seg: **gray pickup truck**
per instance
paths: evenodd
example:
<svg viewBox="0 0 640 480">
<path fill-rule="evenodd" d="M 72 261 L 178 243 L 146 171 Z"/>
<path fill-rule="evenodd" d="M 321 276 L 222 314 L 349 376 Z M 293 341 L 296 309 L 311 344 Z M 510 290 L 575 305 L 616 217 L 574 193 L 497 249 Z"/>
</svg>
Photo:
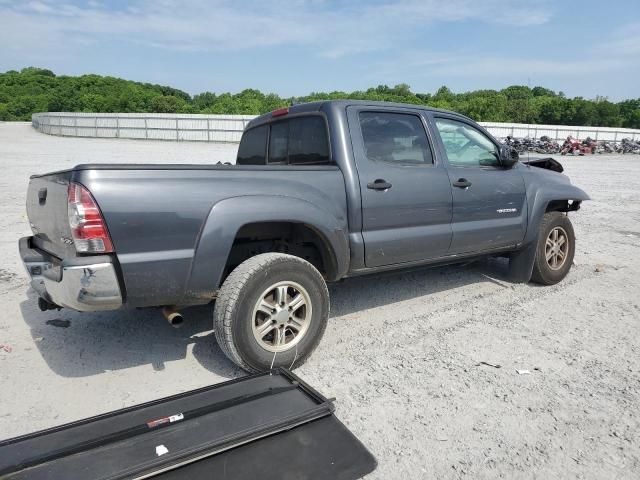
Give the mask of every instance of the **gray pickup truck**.
<svg viewBox="0 0 640 480">
<path fill-rule="evenodd" d="M 64 307 L 82 311 L 110 310 L 122 307 L 161 307 L 170 322 L 179 324 L 181 308 L 215 301 L 213 325 L 218 343 L 229 358 L 248 371 L 260 371 L 275 366 L 297 366 L 309 356 L 322 337 L 329 314 L 329 296 L 326 283 L 353 276 L 403 268 L 461 262 L 480 256 L 507 256 L 513 281 L 553 284 L 563 279 L 571 268 L 576 239 L 566 212 L 577 210 L 588 195 L 571 183 L 558 164 L 550 159 L 535 166 L 519 162 L 516 155 L 470 119 L 454 113 L 412 105 L 354 101 L 327 101 L 292 106 L 257 117 L 248 124 L 240 142 L 236 165 L 83 164 L 67 170 L 31 177 L 26 206 L 33 236 L 20 239 L 19 250 L 43 310 Z"/>
</svg>

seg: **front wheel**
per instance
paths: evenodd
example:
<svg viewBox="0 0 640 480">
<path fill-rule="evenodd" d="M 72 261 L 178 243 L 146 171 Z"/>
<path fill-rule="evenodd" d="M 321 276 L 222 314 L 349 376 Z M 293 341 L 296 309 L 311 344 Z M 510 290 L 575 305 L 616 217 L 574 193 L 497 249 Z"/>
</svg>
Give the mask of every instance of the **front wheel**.
<svg viewBox="0 0 640 480">
<path fill-rule="evenodd" d="M 294 368 L 303 363 L 317 346 L 325 330 L 329 312 L 329 296 L 326 284 L 322 276 L 314 266 L 299 257 L 277 253 L 267 253 L 252 257 L 235 268 L 227 278 L 219 291 L 214 310 L 214 330 L 217 341 L 224 353 L 234 362 L 246 371 L 255 372 L 268 370 L 272 367 Z"/>
<path fill-rule="evenodd" d="M 541 222 L 532 277 L 532 281 L 545 285 L 552 285 L 561 281 L 568 273 L 572 265 L 575 251 L 575 236 L 573 228 L 568 216 L 560 212 L 547 212 Z"/>
</svg>

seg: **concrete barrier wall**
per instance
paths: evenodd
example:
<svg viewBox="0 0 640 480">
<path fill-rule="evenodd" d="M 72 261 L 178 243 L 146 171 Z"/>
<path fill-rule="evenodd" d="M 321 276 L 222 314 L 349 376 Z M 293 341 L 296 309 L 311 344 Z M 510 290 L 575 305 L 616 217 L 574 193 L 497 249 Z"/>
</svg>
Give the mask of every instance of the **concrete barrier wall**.
<svg viewBox="0 0 640 480">
<path fill-rule="evenodd" d="M 85 137 L 143 139 L 181 141 L 239 142 L 245 126 L 255 116 L 235 115 L 156 114 L 113 113 L 109 114 L 87 113 L 51 112 L 32 114 L 32 126 L 40 132 L 51 135 Z"/>
<path fill-rule="evenodd" d="M 142 139 L 180 141 L 239 142 L 246 124 L 255 117 L 250 115 L 163 114 L 152 114 L 114 113 L 110 114 L 88 113 L 50 112 L 32 114 L 32 126 L 42 133 L 53 135 L 85 137 Z M 496 137 L 501 138 L 508 136 L 538 138 L 544 135 L 557 140 L 563 140 L 569 135 L 582 139 L 588 136 L 596 140 L 620 141 L 624 138 L 640 139 L 640 130 L 600 127 L 541 125 L 533 125 L 510 123 L 479 122 Z"/>
</svg>

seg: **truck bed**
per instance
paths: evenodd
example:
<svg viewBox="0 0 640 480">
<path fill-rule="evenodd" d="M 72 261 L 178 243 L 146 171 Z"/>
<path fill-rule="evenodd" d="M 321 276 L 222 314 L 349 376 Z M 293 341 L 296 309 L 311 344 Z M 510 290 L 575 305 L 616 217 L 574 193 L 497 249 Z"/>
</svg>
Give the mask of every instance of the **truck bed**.
<svg viewBox="0 0 640 480">
<path fill-rule="evenodd" d="M 316 210 L 318 215 L 329 215 L 342 236 L 347 232 L 347 214 L 344 179 L 338 166 L 264 166 L 133 164 L 83 164 L 70 169 L 31 177 L 27 198 L 27 210 L 34 234 L 33 246 L 59 260 L 77 256 L 69 232 L 66 194 L 69 181 L 84 185 L 94 197 L 105 219 L 115 250 L 114 258 L 120 271 L 121 288 L 128 304 L 136 307 L 207 303 L 212 299 L 219 285 L 227 255 L 240 217 L 248 221 L 263 209 L 274 209 L 295 199 Z M 218 254 L 198 250 L 202 237 L 215 232 Z M 282 221 L 288 220 L 292 214 L 282 209 Z M 197 251 L 202 251 L 202 257 L 196 258 Z M 266 202 L 267 197 L 278 200 Z M 345 242 L 343 256 L 348 249 Z M 44 189 L 47 197 L 42 199 Z"/>
</svg>

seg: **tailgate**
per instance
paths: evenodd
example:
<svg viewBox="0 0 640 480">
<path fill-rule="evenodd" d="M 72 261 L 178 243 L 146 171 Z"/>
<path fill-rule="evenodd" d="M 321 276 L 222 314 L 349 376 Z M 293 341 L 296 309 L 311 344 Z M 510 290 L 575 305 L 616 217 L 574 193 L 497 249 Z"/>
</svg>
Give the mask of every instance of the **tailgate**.
<svg viewBox="0 0 640 480">
<path fill-rule="evenodd" d="M 67 209 L 67 191 L 72 172 L 71 170 L 40 176 L 33 176 L 30 180 L 28 189 L 26 206 L 30 225 L 34 233 L 33 245 L 61 259 L 76 256 L 69 225 Z"/>
</svg>

